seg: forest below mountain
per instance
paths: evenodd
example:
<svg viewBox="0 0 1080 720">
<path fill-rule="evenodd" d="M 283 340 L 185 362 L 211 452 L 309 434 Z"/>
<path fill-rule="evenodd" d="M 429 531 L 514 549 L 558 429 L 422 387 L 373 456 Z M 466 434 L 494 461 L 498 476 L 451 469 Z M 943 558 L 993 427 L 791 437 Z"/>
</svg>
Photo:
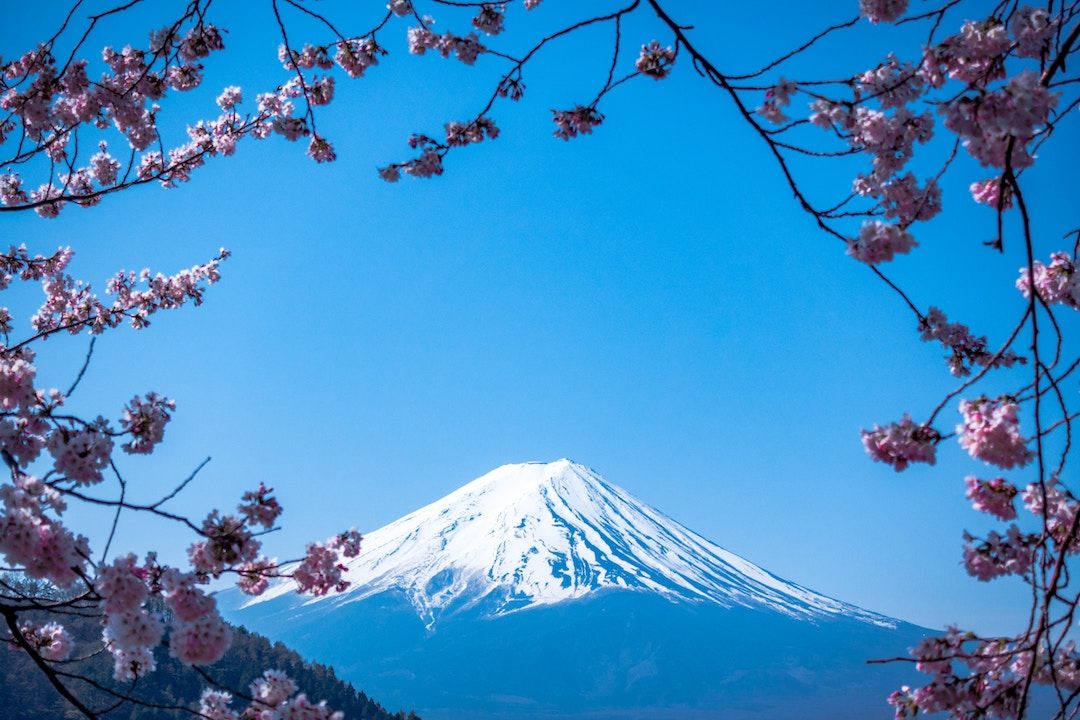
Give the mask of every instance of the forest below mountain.
<svg viewBox="0 0 1080 720">
<path fill-rule="evenodd" d="M 237 627 L 233 629 L 235 640 L 223 659 L 206 669 L 209 675 L 223 687 L 247 693 L 249 683 L 267 669 L 281 670 L 295 680 L 299 688 L 313 701 L 325 700 L 330 707 L 343 712 L 347 720 L 421 720 L 414 712 L 390 712 L 350 684 L 339 679 L 332 668 L 316 663 L 307 663 L 295 652 L 280 643 L 272 643 L 262 636 Z M 191 668 L 183 666 L 160 646 L 155 654 L 157 665 L 156 671 L 139 680 L 131 694 L 153 705 L 171 706 L 177 709 L 152 708 L 126 703 L 104 715 L 110 720 L 138 720 L 199 717 L 184 708 L 196 709 L 191 700 L 199 697 L 208 682 Z M 61 697 L 24 653 L 0 650 L 0 706 L 4 720 L 54 720 L 84 717 Z M 65 671 L 82 675 L 106 688 L 123 692 L 128 686 L 112 680 L 112 657 L 106 652 L 86 659 L 64 664 Z M 100 636 L 100 626 L 95 619 L 71 617 L 64 620 L 78 647 L 91 647 Z M 116 698 L 79 680 L 68 680 L 71 689 L 93 709 L 104 709 L 116 704 Z"/>
</svg>

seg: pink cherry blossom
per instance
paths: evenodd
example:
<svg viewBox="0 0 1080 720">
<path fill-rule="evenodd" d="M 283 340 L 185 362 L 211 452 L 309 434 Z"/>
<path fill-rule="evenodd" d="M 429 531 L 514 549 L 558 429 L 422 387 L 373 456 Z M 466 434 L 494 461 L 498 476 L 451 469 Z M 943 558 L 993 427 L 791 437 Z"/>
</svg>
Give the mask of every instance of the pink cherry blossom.
<svg viewBox="0 0 1080 720">
<path fill-rule="evenodd" d="M 416 55 L 423 55 L 427 50 L 431 49 L 436 51 L 445 58 L 452 54 L 456 56 L 458 60 L 467 65 L 474 64 L 479 55 L 488 49 L 480 43 L 478 36 L 474 33 L 470 33 L 466 36 L 459 36 L 449 32 L 440 36 L 425 27 L 412 27 L 408 32 L 409 52 Z"/>
<path fill-rule="evenodd" d="M 339 552 L 328 544 L 313 543 L 308 545 L 305 558 L 293 571 L 292 576 L 299 592 L 320 596 L 332 591 L 342 592 L 349 586 L 349 582 L 343 579 L 342 574 L 346 567 L 339 562 Z"/>
<path fill-rule="evenodd" d="M 960 444 L 974 458 L 1005 469 L 1024 466 L 1035 456 L 1027 446 L 1027 440 L 1020 435 L 1017 403 L 1010 398 L 991 399 L 983 397 L 974 400 L 964 400 L 959 404 L 963 420 L 956 428 Z"/>
<path fill-rule="evenodd" d="M 963 632 L 954 626 L 949 626 L 943 636 L 929 636 L 922 639 L 911 651 L 912 657 L 917 661 L 916 669 L 923 673 L 941 676 L 950 675 L 953 671 L 952 660 L 963 653 L 964 643 L 972 639 L 970 635 Z"/>
<path fill-rule="evenodd" d="M 242 91 L 240 87 L 236 86 L 227 86 L 218 97 L 216 101 L 222 110 L 229 111 L 233 110 L 236 106 L 242 103 Z"/>
<path fill-rule="evenodd" d="M 919 187 L 918 180 L 909 172 L 901 176 L 894 176 L 883 183 L 877 173 L 857 176 L 852 188 L 856 193 L 869 197 L 880 198 L 879 206 L 884 212 L 886 218 L 897 220 L 902 227 L 906 227 L 914 222 L 930 220 L 941 211 L 941 191 L 935 180 L 929 180 L 923 188 Z"/>
<path fill-rule="evenodd" d="M 106 615 L 106 623 L 103 635 L 106 642 L 120 650 L 135 651 L 145 648 L 151 649 L 160 643 L 164 632 L 164 626 L 159 615 L 140 607 L 132 610 L 127 610 Z"/>
<path fill-rule="evenodd" d="M 107 469 L 114 445 L 104 421 L 99 418 L 98 424 L 79 429 L 58 428 L 51 433 L 46 442 L 46 448 L 53 457 L 56 472 L 80 485 L 96 484 L 103 480 L 103 471 Z"/>
<path fill-rule="evenodd" d="M 1011 351 L 1006 351 L 997 355 L 988 350 L 986 337 L 973 335 L 968 327 L 960 323 L 950 323 L 944 313 L 939 308 L 931 307 L 919 323 L 921 339 L 925 341 L 937 341 L 952 351 L 948 361 L 950 372 L 957 377 L 964 377 L 970 375 L 972 367 L 978 366 L 1005 367 L 1026 363 L 1026 358 L 1018 355 Z"/>
<path fill-rule="evenodd" d="M 146 574 L 145 570 L 139 567 L 133 553 L 117 558 L 111 563 L 99 567 L 96 585 L 98 592 L 105 600 L 103 608 L 106 614 L 110 615 L 133 611 L 142 606 L 148 596 L 145 580 Z"/>
<path fill-rule="evenodd" d="M 578 106 L 572 110 L 562 111 L 553 111 L 553 119 L 557 127 L 554 136 L 564 140 L 568 140 L 581 134 L 591 134 L 593 128 L 601 124 L 604 117 L 593 107 Z"/>
<path fill-rule="evenodd" d="M 402 168 L 405 172 L 415 177 L 426 178 L 443 174 L 442 158 L 438 151 L 432 147 L 428 147 L 423 152 L 420 157 L 404 164 Z"/>
<path fill-rule="evenodd" d="M 873 220 L 862 223 L 858 238 L 849 241 L 847 253 L 856 259 L 871 265 L 890 261 L 898 254 L 907 254 L 917 243 L 910 233 L 899 226 Z"/>
<path fill-rule="evenodd" d="M 215 509 L 204 521 L 201 528 L 204 539 L 191 545 L 188 551 L 189 558 L 196 573 L 217 577 L 226 569 L 254 560 L 258 553 L 261 544 L 252 535 L 243 519 L 230 515 L 222 515 Z"/>
<path fill-rule="evenodd" d="M 229 692 L 207 689 L 202 694 L 200 698 L 199 713 L 208 720 L 239 720 L 239 714 L 228 707 L 232 700 L 232 696 Z"/>
<path fill-rule="evenodd" d="M 396 165 L 391 165 L 378 169 L 378 172 L 381 178 L 386 181 L 391 183 L 396 182 L 400 179 L 400 168 Z"/>
<path fill-rule="evenodd" d="M 1038 541 L 1038 535 L 1022 534 L 1016 525 L 1010 525 L 1005 535 L 1001 535 L 995 531 L 991 531 L 983 541 L 978 541 L 970 535 L 965 535 L 964 556 L 965 567 L 969 573 L 981 581 L 987 581 L 1005 575 L 1013 574 L 1022 575 L 1031 567 L 1034 546 Z"/>
<path fill-rule="evenodd" d="M 215 610 L 190 622 L 186 622 L 174 617 L 169 640 L 170 654 L 186 665 L 209 665 L 218 661 L 225 653 L 232 641 L 232 631 Z"/>
<path fill-rule="evenodd" d="M 909 0 L 859 0 L 860 13 L 872 23 L 893 22 L 906 12 Z"/>
<path fill-rule="evenodd" d="M 22 189 L 22 181 L 20 177 L 9 170 L 0 176 L 0 203 L 6 206 L 28 203 L 29 197 L 26 192 Z"/>
<path fill-rule="evenodd" d="M 208 56 L 211 52 L 224 49 L 224 43 L 222 35 L 218 28 L 212 24 L 200 24 L 189 31 L 178 48 L 180 57 L 186 60 L 193 60 Z"/>
<path fill-rule="evenodd" d="M 386 51 L 377 45 L 373 38 L 353 39 L 337 42 L 336 47 L 335 62 L 352 78 L 361 77 L 369 67 L 379 64 L 379 55 L 386 54 Z"/>
<path fill-rule="evenodd" d="M 797 92 L 796 84 L 781 77 L 779 82 L 766 92 L 763 104 L 755 109 L 755 112 L 774 124 L 779 124 L 789 121 L 788 116 L 784 114 L 783 109 L 789 105 L 791 96 Z"/>
<path fill-rule="evenodd" d="M 1080 277 L 1076 272 L 1076 267 L 1071 256 L 1063 252 L 1051 253 L 1051 261 L 1048 266 L 1039 261 L 1034 261 L 1034 286 L 1039 297 L 1048 304 L 1062 304 L 1080 310 Z M 1031 297 L 1031 277 L 1027 267 L 1022 267 L 1015 285 L 1027 299 Z"/>
<path fill-rule="evenodd" d="M 883 462 L 894 467 L 897 472 L 906 469 L 911 462 L 923 462 L 933 465 L 935 461 L 935 448 L 940 439 L 940 434 L 932 428 L 915 424 L 906 413 L 900 421 L 891 423 L 884 427 L 876 425 L 871 431 L 861 430 L 862 441 L 867 452 L 874 461 Z"/>
<path fill-rule="evenodd" d="M 242 565 L 238 569 L 237 587 L 244 593 L 255 596 L 261 595 L 268 586 L 270 578 L 277 576 L 277 564 L 274 560 L 263 557 Z"/>
<path fill-rule="evenodd" d="M 331 547 L 335 548 L 340 551 L 343 556 L 349 558 L 358 556 L 361 548 L 362 536 L 355 528 L 353 528 L 334 537 L 330 542 Z"/>
<path fill-rule="evenodd" d="M 1051 17 L 1045 8 L 1024 6 L 1016 10 L 1010 22 L 1010 28 L 1016 43 L 1016 53 L 1019 57 L 1032 58 L 1042 58 L 1051 50 L 1049 44 L 1058 25 L 1057 19 Z"/>
<path fill-rule="evenodd" d="M 0 551 L 9 565 L 22 568 L 29 577 L 48 580 L 60 587 L 69 587 L 86 571 L 89 546 L 87 538 L 75 535 L 59 521 L 46 517 L 43 513 L 44 508 L 36 501 L 27 502 L 27 493 L 3 493 L 4 511 L 0 516 Z"/>
<path fill-rule="evenodd" d="M 43 659 L 54 662 L 67 660 L 71 656 L 74 646 L 73 638 L 63 626 L 55 622 L 40 623 L 32 622 L 20 623 L 19 630 L 25 640 Z"/>
<path fill-rule="evenodd" d="M 891 693 L 887 699 L 888 704 L 893 705 L 895 709 L 895 720 L 906 720 L 909 718 L 915 718 L 918 714 L 918 705 L 912 692 L 910 687 L 905 685 L 898 690 Z"/>
<path fill-rule="evenodd" d="M 324 700 L 316 704 L 309 701 L 305 694 L 301 693 L 294 698 L 285 702 L 279 707 L 278 714 L 281 720 L 344 720 L 344 714 L 339 711 L 334 711 L 327 707 Z"/>
<path fill-rule="evenodd" d="M 196 586 L 197 579 L 192 575 L 180 572 L 170 567 L 163 575 L 161 583 L 165 600 L 170 610 L 178 621 L 185 622 L 192 622 L 208 615 L 216 613 L 216 601 Z"/>
<path fill-rule="evenodd" d="M 997 19 L 991 18 L 981 21 L 968 21 L 964 23 L 959 34 L 947 38 L 932 50 L 933 63 L 941 65 L 948 76 L 973 85 L 983 86 L 1003 76 L 1004 71 L 999 58 L 1009 47 L 1009 39 L 1004 25 Z"/>
<path fill-rule="evenodd" d="M 307 90 L 307 97 L 310 103 L 317 106 L 326 105 L 330 103 L 334 97 L 335 83 L 333 76 L 326 75 L 308 83 Z"/>
<path fill-rule="evenodd" d="M 1027 71 L 1015 75 L 999 90 L 974 96 L 964 95 L 941 106 L 940 110 L 945 116 L 945 126 L 963 139 L 963 144 L 970 154 L 984 166 L 1006 168 L 1006 153 L 1011 143 L 1012 149 L 1007 162 L 1014 169 L 1022 169 L 1034 164 L 1034 158 L 1026 147 L 1037 131 L 1047 122 L 1051 110 L 1056 106 L 1060 94 L 1051 92 L 1041 83 L 1038 73 Z"/>
<path fill-rule="evenodd" d="M 107 143 L 103 142 L 99 143 L 99 151 L 90 157 L 90 175 L 100 186 L 107 187 L 113 185 L 116 181 L 120 167 L 120 163 L 108 153 Z"/>
<path fill-rule="evenodd" d="M 144 647 L 133 650 L 126 650 L 113 647 L 110 651 L 114 659 L 114 679 L 123 682 L 129 682 L 152 673 L 156 668 L 156 664 L 153 653 L 150 649 Z"/>
<path fill-rule="evenodd" d="M 307 154 L 318 163 L 334 161 L 337 157 L 332 145 L 323 138 L 317 135 L 313 135 L 308 148 Z"/>
<path fill-rule="evenodd" d="M 969 188 L 973 198 L 978 203 L 985 204 L 997 210 L 1012 208 L 1012 199 L 1009 185 L 1002 185 L 1000 178 L 991 178 L 986 180 L 973 182 Z"/>
<path fill-rule="evenodd" d="M 39 456 L 44 447 L 46 434 L 49 428 L 48 424 L 40 416 L 33 415 L 0 420 L 0 444 L 9 451 L 20 467 L 25 467 Z"/>
<path fill-rule="evenodd" d="M 479 12 L 472 20 L 472 25 L 486 34 L 492 36 L 500 34 L 504 30 L 505 10 L 505 4 L 500 3 L 498 4 L 493 3 L 482 5 Z"/>
<path fill-rule="evenodd" d="M 273 670 L 266 670 L 261 677 L 255 679 L 250 685 L 251 695 L 257 702 L 272 708 L 278 707 L 294 694 L 298 689 L 295 683 L 284 672 Z"/>
<path fill-rule="evenodd" d="M 453 147 L 462 146 L 483 141 L 485 137 L 492 139 L 498 138 L 499 131 L 494 122 L 489 118 L 481 116 L 471 122 L 464 124 L 457 122 L 448 123 L 445 127 L 446 135 L 446 145 Z"/>
<path fill-rule="evenodd" d="M 36 375 L 36 368 L 33 363 L 34 357 L 33 351 L 27 348 L 22 348 L 17 350 L 0 354 L 0 410 L 9 411 L 32 405 L 35 399 L 34 382 Z"/>
<path fill-rule="evenodd" d="M 875 68 L 867 71 L 858 77 L 859 88 L 862 93 L 874 99 L 884 108 L 900 107 L 919 98 L 924 92 L 924 79 L 918 72 L 916 67 L 908 63 L 902 63 L 891 53 L 887 59 Z"/>
<path fill-rule="evenodd" d="M 967 498 L 972 501 L 972 505 L 974 509 L 991 514 L 1002 520 L 1011 520 L 1016 518 L 1016 512 L 1013 502 L 1019 490 L 1012 484 L 1000 477 L 990 480 L 981 480 L 973 476 L 968 476 L 965 480 Z"/>
<path fill-rule="evenodd" d="M 649 43 L 642 46 L 638 57 L 635 63 L 635 67 L 639 73 L 657 80 L 667 77 L 675 60 L 675 50 L 671 47 L 663 47 L 657 40 L 653 40 Z"/>
<path fill-rule="evenodd" d="M 1068 541 L 1069 551 L 1074 553 L 1080 550 L 1080 540 L 1071 534 L 1080 506 L 1076 499 L 1059 481 L 1056 476 L 1043 485 L 1036 483 L 1029 484 L 1021 494 L 1026 508 L 1038 517 L 1044 519 L 1050 536 L 1058 547 L 1062 547 Z"/>
<path fill-rule="evenodd" d="M 411 0 L 390 0 L 387 7 L 393 14 L 400 17 L 412 14 L 413 12 L 413 6 Z"/>
<path fill-rule="evenodd" d="M 152 392 L 146 395 L 144 399 L 137 396 L 125 407 L 121 419 L 121 425 L 123 432 L 130 434 L 132 439 L 120 447 L 127 452 L 134 454 L 150 454 L 155 446 L 163 440 L 165 426 L 171 418 L 170 412 L 175 410 L 175 401 L 160 396 Z"/>
<path fill-rule="evenodd" d="M 273 489 L 261 483 L 255 491 L 248 491 L 243 494 L 241 503 L 238 507 L 238 511 L 245 517 L 248 524 L 255 525 L 260 525 L 269 530 L 283 511 L 277 499 L 271 496 Z"/>
</svg>

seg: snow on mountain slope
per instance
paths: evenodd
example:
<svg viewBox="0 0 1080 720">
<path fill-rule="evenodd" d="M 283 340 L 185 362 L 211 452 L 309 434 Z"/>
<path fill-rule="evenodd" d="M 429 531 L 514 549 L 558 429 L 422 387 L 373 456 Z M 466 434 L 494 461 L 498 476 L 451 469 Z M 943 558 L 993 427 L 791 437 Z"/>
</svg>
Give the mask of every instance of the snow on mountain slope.
<svg viewBox="0 0 1080 720">
<path fill-rule="evenodd" d="M 343 595 L 304 599 L 305 604 L 354 602 L 388 590 L 402 591 L 430 627 L 443 609 L 484 603 L 496 615 L 569 600 L 607 589 L 658 594 L 671 600 L 765 609 L 802 619 L 843 616 L 890 628 L 897 626 L 894 620 L 842 603 L 781 579 L 691 531 L 578 464 L 563 460 L 552 462 L 502 465 L 441 499 L 365 536 L 362 554 L 346 562 L 352 587 Z M 295 592 L 291 581 L 281 581 L 245 607 Z"/>
</svg>

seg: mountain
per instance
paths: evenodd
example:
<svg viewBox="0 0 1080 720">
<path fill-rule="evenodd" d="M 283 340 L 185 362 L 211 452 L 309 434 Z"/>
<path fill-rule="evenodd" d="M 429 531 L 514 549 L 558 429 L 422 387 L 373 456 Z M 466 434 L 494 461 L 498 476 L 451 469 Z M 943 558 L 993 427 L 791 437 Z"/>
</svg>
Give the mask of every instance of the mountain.
<svg viewBox="0 0 1080 720">
<path fill-rule="evenodd" d="M 224 686 L 246 692 L 251 681 L 267 668 L 285 671 L 311 699 L 327 701 L 328 706 L 343 711 L 348 720 L 420 720 L 416 714 L 401 712 L 391 713 L 351 685 L 339 679 L 331 668 L 315 663 L 306 663 L 294 651 L 238 627 L 234 632 L 233 643 L 223 658 L 208 669 L 211 675 Z M 162 647 L 156 653 L 157 671 L 140 679 L 134 694 L 144 701 L 164 706 L 183 706 L 184 710 L 150 709 L 132 704 L 123 705 L 101 715 L 113 720 L 177 720 L 197 717 L 192 713 L 207 682 L 191 669 L 183 666 Z M 6 720 L 52 720 L 85 717 L 63 699 L 24 653 L 4 649 L 0 654 L 0 707 Z M 130 686 L 112 681 L 112 658 L 105 652 L 65 665 L 62 669 L 90 678 L 102 686 L 130 692 Z M 62 622 L 78 643 L 91 646 L 101 639 L 101 624 L 96 618 L 67 615 Z M 81 699 L 92 707 L 105 708 L 115 703 L 114 698 L 80 682 L 68 682 Z"/>
<path fill-rule="evenodd" d="M 353 586 L 345 594 L 315 598 L 298 596 L 291 581 L 282 581 L 252 601 L 227 593 L 220 599 L 230 619 L 284 641 L 390 702 L 413 707 L 432 720 L 566 718 L 676 718 L 781 720 L 788 717 L 890 717 L 883 697 L 908 678 L 906 666 L 866 666 L 865 659 L 901 655 L 924 633 L 922 629 L 828 597 L 778 577 L 689 530 L 583 466 L 564 460 L 501 466 L 439 500 L 367 535 L 360 556 L 347 561 Z"/>
</svg>

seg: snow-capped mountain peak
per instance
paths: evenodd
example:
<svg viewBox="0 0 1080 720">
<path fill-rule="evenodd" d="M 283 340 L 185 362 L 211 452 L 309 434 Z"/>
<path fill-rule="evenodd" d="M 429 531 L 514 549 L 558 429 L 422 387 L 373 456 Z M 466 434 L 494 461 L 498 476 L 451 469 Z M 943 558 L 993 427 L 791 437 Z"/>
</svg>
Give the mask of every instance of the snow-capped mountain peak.
<svg viewBox="0 0 1080 720">
<path fill-rule="evenodd" d="M 362 554 L 346 562 L 352 587 L 343 595 L 309 599 L 307 603 L 357 601 L 388 590 L 402 591 L 430 627 L 443 611 L 483 603 L 496 615 L 576 599 L 602 590 L 658 594 L 676 602 L 701 602 L 766 609 L 790 616 L 811 619 L 841 615 L 892 628 L 894 620 L 845 604 L 783 580 L 694 533 L 581 465 L 564 459 L 549 463 L 526 463 L 501 466 L 440 499 L 365 536 Z M 247 604 L 257 604 L 295 591 L 292 581 L 283 581 Z"/>
</svg>

